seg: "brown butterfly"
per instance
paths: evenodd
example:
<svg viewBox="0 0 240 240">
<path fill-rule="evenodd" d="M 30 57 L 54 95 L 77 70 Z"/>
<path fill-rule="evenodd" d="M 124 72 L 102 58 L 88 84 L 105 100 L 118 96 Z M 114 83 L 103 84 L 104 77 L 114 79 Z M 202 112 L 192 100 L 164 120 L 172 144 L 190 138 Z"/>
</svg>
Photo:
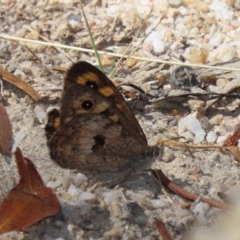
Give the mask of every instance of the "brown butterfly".
<svg viewBox="0 0 240 240">
<path fill-rule="evenodd" d="M 49 113 L 49 119 L 45 130 L 52 159 L 64 168 L 95 171 L 121 171 L 129 168 L 141 158 L 143 154 L 148 153 L 149 149 L 145 135 L 137 120 L 127 105 L 124 99 L 112 82 L 102 72 L 92 65 L 86 62 L 78 62 L 71 67 L 66 74 L 60 108 L 60 112 L 55 109 Z"/>
</svg>

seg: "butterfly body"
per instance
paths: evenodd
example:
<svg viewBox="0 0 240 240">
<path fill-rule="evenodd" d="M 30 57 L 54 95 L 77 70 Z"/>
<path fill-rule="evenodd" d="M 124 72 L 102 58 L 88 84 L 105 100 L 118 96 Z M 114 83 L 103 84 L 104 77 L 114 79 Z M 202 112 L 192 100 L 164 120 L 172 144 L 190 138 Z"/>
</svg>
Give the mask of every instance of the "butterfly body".
<svg viewBox="0 0 240 240">
<path fill-rule="evenodd" d="M 56 109 L 49 113 L 49 118 L 46 131 L 51 158 L 64 168 L 94 171 L 119 171 L 131 168 L 133 164 L 137 163 L 142 156 L 147 153 L 149 149 L 146 138 L 139 124 L 116 87 L 113 84 L 102 72 L 90 64 L 85 62 L 78 62 L 72 66 L 66 74 L 62 96 L 62 100 L 59 113 Z"/>
</svg>

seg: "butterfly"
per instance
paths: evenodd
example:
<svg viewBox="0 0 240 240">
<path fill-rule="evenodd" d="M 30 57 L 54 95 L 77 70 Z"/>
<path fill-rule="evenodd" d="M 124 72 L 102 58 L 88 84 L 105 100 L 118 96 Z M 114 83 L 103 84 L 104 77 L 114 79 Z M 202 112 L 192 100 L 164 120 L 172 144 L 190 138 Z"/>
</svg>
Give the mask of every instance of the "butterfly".
<svg viewBox="0 0 240 240">
<path fill-rule="evenodd" d="M 53 109 L 48 116 L 48 122 L 45 129 L 46 134 L 50 151 L 51 158 L 61 166 L 65 168 L 92 171 L 119 171 L 131 168 L 132 164 L 137 164 L 139 159 L 145 154 L 149 152 L 147 140 L 144 133 L 137 120 L 128 106 L 121 94 L 108 77 L 97 68 L 87 62 L 81 61 L 73 64 L 67 72 L 65 78 L 60 107 L 60 111 Z"/>
</svg>

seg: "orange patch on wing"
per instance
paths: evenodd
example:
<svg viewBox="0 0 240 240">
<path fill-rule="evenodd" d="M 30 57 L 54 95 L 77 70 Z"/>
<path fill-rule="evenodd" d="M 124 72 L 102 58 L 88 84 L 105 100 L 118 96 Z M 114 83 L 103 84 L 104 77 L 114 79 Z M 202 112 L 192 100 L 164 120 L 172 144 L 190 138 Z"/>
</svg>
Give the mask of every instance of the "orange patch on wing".
<svg viewBox="0 0 240 240">
<path fill-rule="evenodd" d="M 95 73 L 91 72 L 87 72 L 81 75 L 77 78 L 77 84 L 84 85 L 87 83 L 85 82 L 91 81 L 95 82 L 99 81 L 99 79 L 97 75 Z"/>
<path fill-rule="evenodd" d="M 77 79 L 77 84 L 81 85 L 85 85 L 87 81 L 87 79 L 81 76 L 80 75 Z"/>
<path fill-rule="evenodd" d="M 112 121 L 117 122 L 118 122 L 119 118 L 116 114 L 112 115 L 107 117 L 110 118 Z"/>
<path fill-rule="evenodd" d="M 98 91 L 104 95 L 104 96 L 108 97 L 114 94 L 114 92 L 110 87 L 106 86 L 106 87 L 99 88 Z"/>
<path fill-rule="evenodd" d="M 54 120 L 53 125 L 54 129 L 58 129 L 60 125 L 60 117 L 56 117 Z"/>
<path fill-rule="evenodd" d="M 122 108 L 121 104 L 116 104 L 117 108 L 120 110 L 122 110 Z"/>
</svg>

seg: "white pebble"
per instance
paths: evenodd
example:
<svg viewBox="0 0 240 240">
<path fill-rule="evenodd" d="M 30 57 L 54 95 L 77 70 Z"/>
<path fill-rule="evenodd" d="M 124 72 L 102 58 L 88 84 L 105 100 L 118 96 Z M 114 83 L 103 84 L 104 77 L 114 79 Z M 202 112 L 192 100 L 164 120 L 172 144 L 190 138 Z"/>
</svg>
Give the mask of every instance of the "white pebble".
<svg viewBox="0 0 240 240">
<path fill-rule="evenodd" d="M 223 43 L 216 49 L 209 53 L 208 58 L 207 58 L 210 63 L 221 62 L 226 62 L 231 60 L 236 57 L 237 54 L 236 51 L 235 47 L 234 47 L 227 43 Z"/>
<path fill-rule="evenodd" d="M 202 128 L 199 121 L 195 118 L 188 116 L 181 118 L 179 122 L 178 123 L 178 133 L 179 135 L 186 131 L 189 131 L 194 134 L 195 138 L 194 141 L 195 144 L 199 143 L 203 141 L 206 134 L 204 130 Z"/>
<path fill-rule="evenodd" d="M 163 199 L 154 199 L 150 200 L 152 204 L 152 207 L 157 209 L 160 208 L 164 208 L 168 206 L 168 203 Z"/>
<path fill-rule="evenodd" d="M 171 207 L 174 212 L 176 216 L 182 218 L 188 216 L 192 214 L 190 210 L 184 209 L 181 207 L 180 203 L 176 202 L 178 203 L 173 203 Z"/>
<path fill-rule="evenodd" d="M 206 139 L 208 143 L 214 143 L 216 141 L 217 137 L 217 135 L 215 131 L 210 131 L 207 135 Z"/>
<path fill-rule="evenodd" d="M 217 144 L 222 146 L 224 142 L 228 137 L 226 136 L 219 136 L 217 139 Z"/>
<path fill-rule="evenodd" d="M 45 105 L 41 104 L 39 104 L 35 106 L 34 111 L 35 114 L 40 123 L 44 123 L 47 117 L 47 113 L 46 109 L 47 109 Z"/>
<path fill-rule="evenodd" d="M 164 52 L 165 48 L 164 37 L 162 31 L 153 31 L 153 32 L 149 34 L 149 35 L 145 40 L 143 44 L 143 49 L 150 52 L 153 51 L 159 53 L 160 53 Z"/>
<path fill-rule="evenodd" d="M 172 7 L 176 7 L 181 6 L 179 5 L 183 2 L 180 0 L 169 0 L 169 5 L 174 6 Z"/>
<path fill-rule="evenodd" d="M 193 211 L 191 212 L 198 213 L 200 215 L 204 215 L 208 212 L 210 208 L 209 204 L 202 202 L 200 202 L 194 206 L 191 210 Z"/>
<path fill-rule="evenodd" d="M 66 189 L 67 189 L 73 180 L 73 176 L 71 175 L 71 171 L 68 169 L 64 169 L 63 172 L 63 181 L 62 179 L 63 184 L 63 188 Z"/>
<path fill-rule="evenodd" d="M 62 184 L 60 180 L 55 180 L 57 181 L 51 181 L 47 182 L 46 186 L 53 189 L 57 189 L 60 185 L 61 187 L 61 183 Z"/>
<path fill-rule="evenodd" d="M 231 11 L 225 1 L 219 0 L 213 0 L 212 3 L 211 5 L 210 3 L 210 8 L 211 12 L 215 17 L 217 19 L 222 20 L 220 21 L 227 20 L 233 20 L 233 11 Z"/>
<path fill-rule="evenodd" d="M 211 92 L 217 92 L 218 90 L 217 86 L 215 85 L 210 85 L 212 84 L 208 85 L 206 88 L 206 91 Z"/>
<path fill-rule="evenodd" d="M 88 179 L 84 174 L 80 173 L 78 173 L 73 180 L 74 185 L 77 187 L 79 186 L 88 180 Z"/>
<path fill-rule="evenodd" d="M 96 198 L 96 195 L 90 192 L 86 192 L 84 191 L 80 194 L 79 199 L 80 201 L 84 201 L 89 203 L 91 202 L 95 202 Z"/>
<path fill-rule="evenodd" d="M 178 9 L 179 13 L 183 16 L 190 14 L 189 13 L 188 9 L 183 6 L 180 6 Z"/>
<path fill-rule="evenodd" d="M 77 196 L 81 194 L 82 192 L 82 190 L 76 187 L 72 184 L 71 184 L 68 189 L 67 192 L 70 196 Z"/>
<path fill-rule="evenodd" d="M 210 124 L 213 125 L 219 125 L 223 119 L 223 115 L 222 114 L 218 114 L 216 115 L 209 120 Z"/>
<path fill-rule="evenodd" d="M 220 33 L 216 33 L 215 35 L 210 38 L 209 43 L 211 45 L 215 47 L 220 46 L 218 45 L 222 44 L 223 39 L 222 38 L 222 34 Z"/>
<path fill-rule="evenodd" d="M 103 195 L 104 202 L 108 205 L 112 202 L 114 201 L 118 202 L 120 201 L 119 196 L 117 191 L 112 191 L 110 192 L 105 192 Z"/>
</svg>

